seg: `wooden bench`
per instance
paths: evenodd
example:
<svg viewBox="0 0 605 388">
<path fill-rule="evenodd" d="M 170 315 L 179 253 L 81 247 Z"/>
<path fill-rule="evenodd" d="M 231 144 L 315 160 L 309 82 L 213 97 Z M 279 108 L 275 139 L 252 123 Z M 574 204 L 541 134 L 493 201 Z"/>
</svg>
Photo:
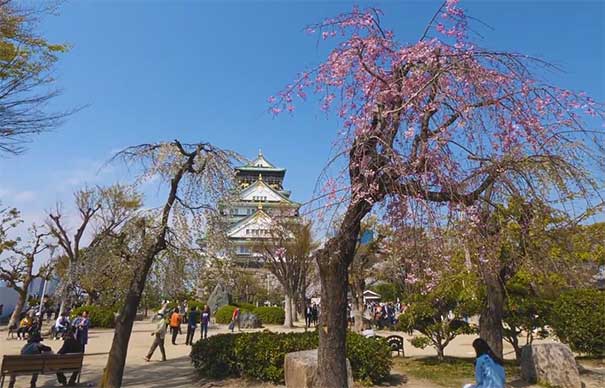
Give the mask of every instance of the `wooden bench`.
<svg viewBox="0 0 605 388">
<path fill-rule="evenodd" d="M 4 386 L 5 377 L 16 376 L 30 376 L 35 373 L 44 375 L 45 374 L 68 373 L 79 372 L 77 382 L 79 383 L 82 368 L 84 353 L 75 353 L 73 354 L 63 354 L 59 355 L 53 354 L 27 355 L 4 355 L 1 368 L 1 378 L 0 387 Z"/>
</svg>

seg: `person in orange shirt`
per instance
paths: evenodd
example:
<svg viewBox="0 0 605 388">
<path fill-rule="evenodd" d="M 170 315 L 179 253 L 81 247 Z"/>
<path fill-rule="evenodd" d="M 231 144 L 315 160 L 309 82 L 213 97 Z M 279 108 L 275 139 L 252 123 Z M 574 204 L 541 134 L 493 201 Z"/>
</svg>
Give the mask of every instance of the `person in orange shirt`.
<svg viewBox="0 0 605 388">
<path fill-rule="evenodd" d="M 172 344 L 176 346 L 176 338 L 180 331 L 180 326 L 182 322 L 182 318 L 179 312 L 179 308 L 177 307 L 176 307 L 170 317 L 169 323 L 171 332 L 172 334 Z"/>
<path fill-rule="evenodd" d="M 240 311 L 238 307 L 236 307 L 233 311 L 231 324 L 230 322 L 229 327 L 229 328 L 233 333 L 235 326 L 236 324 L 239 332 L 240 330 L 240 323 L 239 319 L 240 315 Z"/>
</svg>

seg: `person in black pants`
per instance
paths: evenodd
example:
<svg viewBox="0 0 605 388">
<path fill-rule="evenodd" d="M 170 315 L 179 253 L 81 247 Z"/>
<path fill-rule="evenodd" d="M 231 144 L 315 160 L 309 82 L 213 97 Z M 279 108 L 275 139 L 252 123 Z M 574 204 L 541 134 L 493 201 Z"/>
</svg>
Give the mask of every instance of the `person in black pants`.
<svg viewBox="0 0 605 388">
<path fill-rule="evenodd" d="M 192 345 L 193 343 L 194 334 L 199 320 L 199 314 L 195 306 L 192 306 L 189 313 L 188 317 L 188 321 L 186 339 L 186 345 Z"/>
<path fill-rule="evenodd" d="M 74 337 L 75 329 L 76 328 L 72 328 L 63 336 L 64 340 L 62 347 L 57 351 L 57 354 L 82 353 L 84 352 L 84 346 Z M 63 385 L 75 385 L 79 372 L 73 372 L 68 382 L 65 375 L 60 372 L 56 374 L 58 381 Z"/>
<path fill-rule="evenodd" d="M 313 318 L 313 310 L 311 305 L 309 304 L 308 304 L 305 309 L 305 320 L 306 328 L 309 328 L 311 325 Z"/>
</svg>

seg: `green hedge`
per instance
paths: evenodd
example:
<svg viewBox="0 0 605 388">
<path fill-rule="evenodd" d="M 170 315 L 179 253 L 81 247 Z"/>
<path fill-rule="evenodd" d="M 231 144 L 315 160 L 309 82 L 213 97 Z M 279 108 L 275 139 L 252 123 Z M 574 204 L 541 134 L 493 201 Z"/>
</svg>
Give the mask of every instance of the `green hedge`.
<svg viewBox="0 0 605 388">
<path fill-rule="evenodd" d="M 252 311 L 256 309 L 257 307 L 254 305 L 250 303 L 240 302 L 242 303 L 232 303 L 233 306 L 236 306 L 240 308 L 240 310 Z"/>
<path fill-rule="evenodd" d="M 115 328 L 115 310 L 109 308 L 92 305 L 85 305 L 71 310 L 70 317 L 72 319 L 79 315 L 84 311 L 88 311 L 90 323 L 90 327 L 105 328 Z"/>
<path fill-rule="evenodd" d="M 553 308 L 550 321 L 555 333 L 563 342 L 568 344 L 574 351 L 588 355 L 601 357 L 605 356 L 605 293 L 594 289 L 578 289 L 562 293 L 555 302 Z"/>
<path fill-rule="evenodd" d="M 280 307 L 256 307 L 252 312 L 260 319 L 263 324 L 277 324 L 282 325 L 285 320 L 285 311 Z"/>
<path fill-rule="evenodd" d="M 219 378 L 241 375 L 275 383 L 284 383 L 284 358 L 287 353 L 297 351 L 314 349 L 318 347 L 318 335 L 316 331 L 303 333 L 275 333 L 266 331 L 265 332 L 234 334 L 224 334 L 213 336 L 195 343 L 192 348 L 191 357 L 193 365 L 200 375 L 204 377 Z M 354 333 L 348 333 L 347 338 L 347 357 L 351 363 L 354 378 L 366 384 L 375 384 L 381 382 L 389 375 L 392 362 L 389 348 L 384 339 L 370 339 Z"/>
<path fill-rule="evenodd" d="M 219 308 L 214 314 L 215 319 L 217 323 L 222 324 L 227 324 L 231 322 L 232 315 L 234 310 L 237 306 L 230 305 L 226 305 Z M 240 307 L 240 314 L 244 312 L 249 312 L 251 311 L 245 308 Z"/>
<path fill-rule="evenodd" d="M 265 324 L 283 324 L 285 319 L 285 311 L 279 307 L 256 307 L 250 304 L 243 303 L 236 305 L 228 305 L 220 307 L 214 314 L 216 322 L 220 324 L 226 324 L 230 323 L 233 312 L 236 307 L 240 308 L 240 313 L 246 312 L 250 312 L 254 314 Z"/>
</svg>

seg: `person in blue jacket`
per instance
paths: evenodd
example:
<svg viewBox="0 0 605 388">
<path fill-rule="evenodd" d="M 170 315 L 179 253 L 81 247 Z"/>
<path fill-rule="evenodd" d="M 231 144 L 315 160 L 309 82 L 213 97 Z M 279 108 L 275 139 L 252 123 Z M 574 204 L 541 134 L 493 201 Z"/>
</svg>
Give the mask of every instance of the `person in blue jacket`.
<svg viewBox="0 0 605 388">
<path fill-rule="evenodd" d="M 195 331 L 197 327 L 197 323 L 198 323 L 200 319 L 199 320 L 200 315 L 195 306 L 192 306 L 190 312 L 189 311 L 187 322 L 188 320 L 186 339 L 186 345 L 193 345 L 193 340 Z"/>
<path fill-rule="evenodd" d="M 82 353 L 84 353 L 88 340 L 88 333 L 90 325 L 90 320 L 88 311 L 84 310 L 79 316 L 74 319 L 72 323 L 72 327 L 76 329 L 75 337 L 80 344 L 81 344 L 83 349 Z"/>
<path fill-rule="evenodd" d="M 474 341 L 472 345 L 476 352 L 475 373 L 476 384 L 466 384 L 463 388 L 505 388 L 505 371 L 503 365 L 503 361 L 495 355 L 485 340 L 479 338 Z"/>
</svg>

